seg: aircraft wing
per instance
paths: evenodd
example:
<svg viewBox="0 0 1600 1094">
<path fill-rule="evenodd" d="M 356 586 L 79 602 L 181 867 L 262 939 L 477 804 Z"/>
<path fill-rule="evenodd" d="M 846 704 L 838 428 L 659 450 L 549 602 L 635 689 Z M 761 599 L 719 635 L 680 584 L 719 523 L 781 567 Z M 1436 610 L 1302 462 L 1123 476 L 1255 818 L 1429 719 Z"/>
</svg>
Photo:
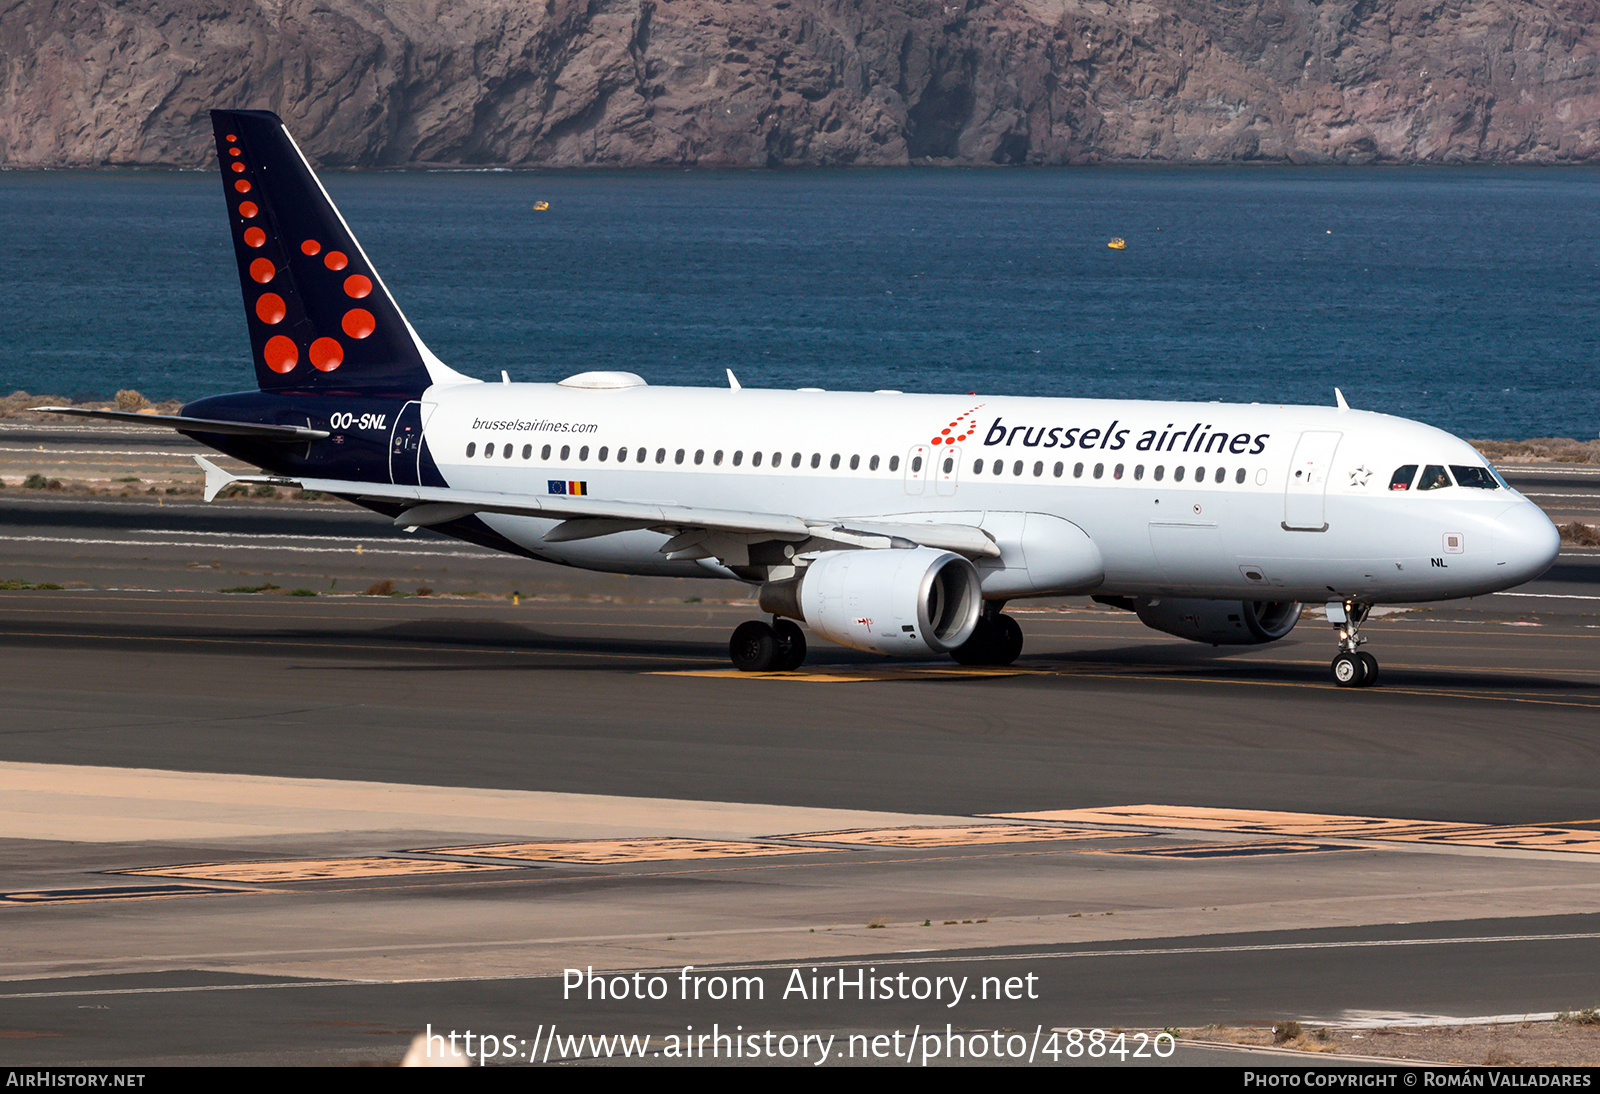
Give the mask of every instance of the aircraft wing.
<svg viewBox="0 0 1600 1094">
<path fill-rule="evenodd" d="M 948 550 L 973 558 L 998 557 L 1001 551 L 983 530 L 967 525 L 891 524 L 862 520 L 813 519 L 792 515 L 567 495 L 533 495 L 317 478 L 262 475 L 235 476 L 198 455 L 196 461 L 206 473 L 205 499 L 209 500 L 231 483 L 255 483 L 290 486 L 362 500 L 396 503 L 404 507 L 393 523 L 407 529 L 437 525 L 477 514 L 499 514 L 545 518 L 562 522 L 543 537 L 550 542 L 564 542 L 647 528 L 673 536 L 661 549 L 670 558 L 726 557 L 729 537 L 742 544 L 774 540 L 798 543 L 821 539 L 823 546 L 874 548 L 925 546 Z"/>
</svg>

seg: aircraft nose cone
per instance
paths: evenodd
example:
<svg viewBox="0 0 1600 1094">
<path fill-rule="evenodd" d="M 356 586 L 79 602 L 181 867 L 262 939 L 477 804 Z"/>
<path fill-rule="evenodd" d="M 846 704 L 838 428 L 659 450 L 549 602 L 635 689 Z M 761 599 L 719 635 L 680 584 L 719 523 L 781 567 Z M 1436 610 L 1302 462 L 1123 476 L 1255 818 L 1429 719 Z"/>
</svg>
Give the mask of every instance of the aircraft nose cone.
<svg viewBox="0 0 1600 1094">
<path fill-rule="evenodd" d="M 1497 570 L 1505 579 L 1507 587 L 1533 580 L 1545 572 L 1555 562 L 1560 546 L 1560 534 L 1548 517 L 1534 503 L 1522 501 L 1503 512 L 1498 519 L 1493 544 Z"/>
</svg>

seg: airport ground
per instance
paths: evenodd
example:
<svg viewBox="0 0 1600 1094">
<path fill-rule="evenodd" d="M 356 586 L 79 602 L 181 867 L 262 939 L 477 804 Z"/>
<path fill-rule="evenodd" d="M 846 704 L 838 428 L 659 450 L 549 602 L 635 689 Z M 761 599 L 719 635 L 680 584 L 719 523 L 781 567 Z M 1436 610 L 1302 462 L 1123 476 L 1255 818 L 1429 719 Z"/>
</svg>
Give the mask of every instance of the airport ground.
<svg viewBox="0 0 1600 1094">
<path fill-rule="evenodd" d="M 1600 1004 L 1600 667 L 1600 551 L 1570 547 L 1547 577 L 1513 593 L 1387 614 L 1368 625 L 1383 681 L 1362 692 L 1332 687 L 1330 629 L 1310 614 L 1284 642 L 1229 652 L 1171 639 L 1081 599 L 1022 606 L 1025 655 L 1006 671 L 893 663 L 816 643 L 803 673 L 748 677 L 726 667 L 727 634 L 754 611 L 741 586 L 593 576 L 529 563 L 421 533 L 411 537 L 343 503 L 191 497 L 190 444 L 167 433 L 3 424 L 0 438 L 0 640 L 5 650 L 0 737 L 0 1064 L 394 1063 L 417 1030 L 491 1035 L 495 1062 L 616 1055 L 567 1035 L 639 1035 L 644 1053 L 802 1053 L 813 1063 L 829 1036 L 833 1062 L 1118 1062 L 1067 1031 L 1122 1030 L 1184 1037 L 1167 1062 L 1281 1065 L 1294 1059 L 1195 1046 L 1195 1030 L 1214 1025 L 1330 1025 L 1386 1054 L 1428 1022 L 1484 1020 L 1452 1060 L 1514 1059 L 1522 1020 Z M 1547 465 L 1509 471 L 1560 522 L 1600 523 L 1600 471 Z M 1582 1026 L 1562 1025 L 1542 1041 L 1542 1059 L 1600 1061 Z M 61 491 L 18 488 L 34 472 L 70 484 Z"/>
</svg>

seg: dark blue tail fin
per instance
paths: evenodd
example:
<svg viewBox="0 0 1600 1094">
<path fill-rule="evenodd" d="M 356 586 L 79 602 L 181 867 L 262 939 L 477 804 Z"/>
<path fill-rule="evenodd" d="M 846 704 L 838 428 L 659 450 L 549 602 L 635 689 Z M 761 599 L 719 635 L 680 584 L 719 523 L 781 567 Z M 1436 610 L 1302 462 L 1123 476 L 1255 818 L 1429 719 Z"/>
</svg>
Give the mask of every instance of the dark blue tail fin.
<svg viewBox="0 0 1600 1094">
<path fill-rule="evenodd" d="M 417 337 L 279 118 L 266 111 L 211 111 L 258 385 L 264 391 L 353 391 L 415 396 L 435 382 L 467 381 L 435 359 Z"/>
</svg>

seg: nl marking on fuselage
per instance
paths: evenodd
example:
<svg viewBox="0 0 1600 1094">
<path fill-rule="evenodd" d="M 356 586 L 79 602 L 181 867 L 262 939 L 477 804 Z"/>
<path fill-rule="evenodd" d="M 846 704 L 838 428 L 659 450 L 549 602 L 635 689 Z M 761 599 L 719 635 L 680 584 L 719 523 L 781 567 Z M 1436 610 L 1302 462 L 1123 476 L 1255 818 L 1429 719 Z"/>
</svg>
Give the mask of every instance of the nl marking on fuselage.
<svg viewBox="0 0 1600 1094">
<path fill-rule="evenodd" d="M 213 126 L 258 390 L 198 399 L 172 417 L 62 409 L 66 412 L 168 425 L 266 472 L 235 478 L 204 459 L 208 499 L 232 481 L 292 484 L 350 499 L 395 521 L 548 562 L 623 573 L 734 578 L 755 586 L 766 618 L 741 624 L 729 643 L 735 666 L 752 671 L 795 669 L 805 658 L 806 631 L 857 649 L 912 657 L 948 653 L 963 664 L 1010 664 L 1024 639 L 1005 602 L 1033 596 L 1088 594 L 1170 634 L 1216 645 L 1273 642 L 1294 628 L 1304 603 L 1325 603 L 1339 646 L 1331 671 L 1341 687 L 1373 684 L 1379 670 L 1359 630 L 1373 605 L 1462 597 L 1506 589 L 1540 575 L 1555 558 L 1560 538 L 1550 521 L 1462 440 L 1420 423 L 1350 409 L 1338 393 L 1332 407 L 744 390 L 730 374 L 727 389 L 656 388 L 630 372 L 585 372 L 553 384 L 483 383 L 449 369 L 418 338 L 280 120 L 265 111 L 213 111 Z"/>
</svg>

